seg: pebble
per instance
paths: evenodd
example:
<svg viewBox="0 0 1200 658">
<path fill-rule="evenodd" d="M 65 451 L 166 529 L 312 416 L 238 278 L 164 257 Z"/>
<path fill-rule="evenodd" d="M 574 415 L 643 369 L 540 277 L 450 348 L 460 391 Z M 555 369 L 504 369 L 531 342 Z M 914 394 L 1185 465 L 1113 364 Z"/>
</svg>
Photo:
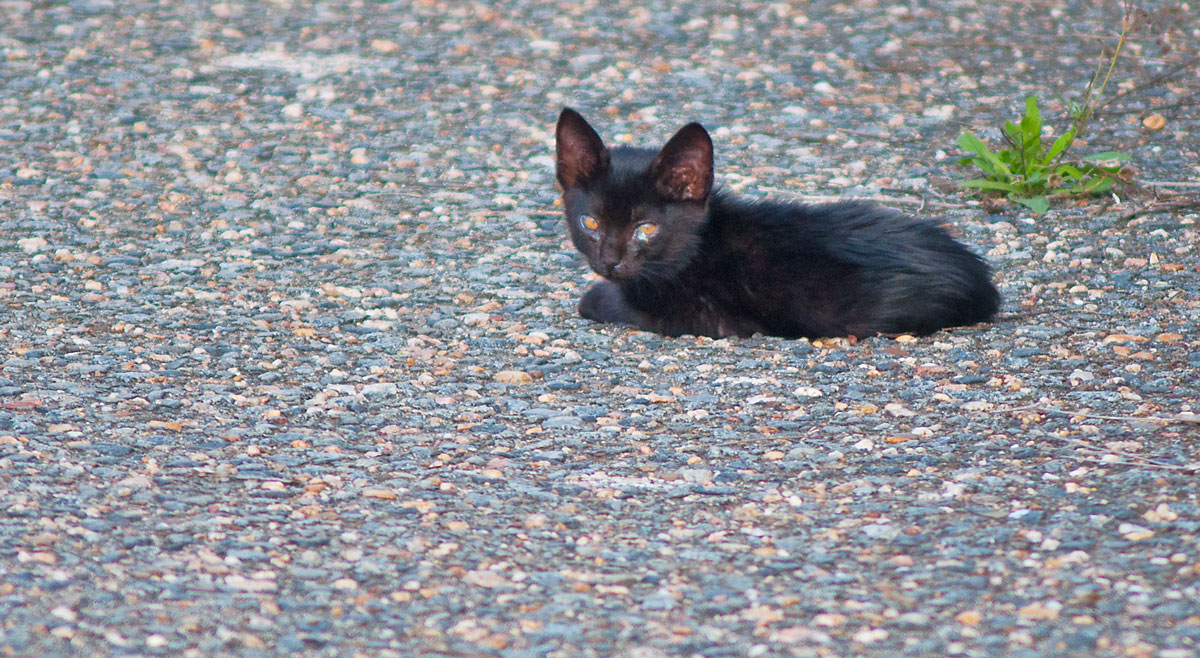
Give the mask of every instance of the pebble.
<svg viewBox="0 0 1200 658">
<path fill-rule="evenodd" d="M 533 381 L 533 377 L 527 372 L 515 370 L 503 370 L 496 373 L 492 378 L 497 382 L 509 384 L 526 384 Z"/>
</svg>

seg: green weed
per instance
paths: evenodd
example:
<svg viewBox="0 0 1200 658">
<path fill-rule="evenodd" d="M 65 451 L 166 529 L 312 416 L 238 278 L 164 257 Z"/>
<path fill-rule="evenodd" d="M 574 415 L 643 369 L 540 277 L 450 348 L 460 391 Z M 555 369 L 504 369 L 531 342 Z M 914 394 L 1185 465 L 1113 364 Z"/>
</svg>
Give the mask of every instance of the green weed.
<svg viewBox="0 0 1200 658">
<path fill-rule="evenodd" d="M 958 138 L 958 146 L 969 155 L 961 163 L 976 166 L 984 175 L 958 184 L 963 187 L 1004 193 L 1011 200 L 1041 215 L 1049 209 L 1051 197 L 1092 195 L 1106 192 L 1117 182 L 1122 163 L 1128 159 L 1126 155 L 1110 151 L 1092 154 L 1077 161 L 1066 160 L 1065 156 L 1077 137 L 1074 125 L 1056 138 L 1047 148 L 1042 138 L 1043 124 L 1036 98 L 1031 96 L 1025 100 L 1025 113 L 1018 123 L 1005 121 L 1003 135 L 1009 145 L 995 153 L 973 133 L 965 132 Z"/>
<path fill-rule="evenodd" d="M 1122 171 L 1122 163 L 1129 159 L 1125 154 L 1109 151 L 1094 154 L 1075 160 L 1067 157 L 1070 148 L 1088 124 L 1111 77 L 1134 20 L 1134 9 L 1131 1 L 1124 2 L 1124 14 L 1119 38 L 1112 57 L 1093 74 L 1080 100 L 1067 106 L 1072 126 L 1057 137 L 1047 148 L 1042 139 L 1043 123 L 1036 97 L 1030 96 L 1025 101 L 1025 112 L 1018 122 L 1005 121 L 1002 134 L 1008 146 L 994 153 L 987 144 L 970 132 L 964 132 L 957 140 L 959 147 L 968 154 L 960 163 L 977 167 L 984 175 L 958 183 L 961 187 L 998 192 L 1038 214 L 1048 211 L 1051 198 L 1101 194 L 1113 187 Z"/>
</svg>

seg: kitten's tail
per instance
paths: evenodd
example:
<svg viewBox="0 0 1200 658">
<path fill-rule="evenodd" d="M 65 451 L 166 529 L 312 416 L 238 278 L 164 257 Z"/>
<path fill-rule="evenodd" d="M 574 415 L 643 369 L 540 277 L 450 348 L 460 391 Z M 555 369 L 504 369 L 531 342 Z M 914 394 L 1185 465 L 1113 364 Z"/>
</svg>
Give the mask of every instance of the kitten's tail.
<svg viewBox="0 0 1200 658">
<path fill-rule="evenodd" d="M 984 260 L 943 233 L 926 253 L 919 255 L 929 259 L 911 277 L 901 276 L 895 283 L 898 290 L 890 309 L 898 330 L 920 334 L 928 334 L 948 327 L 972 325 L 992 320 L 1000 308 L 1001 297 L 991 278 L 991 270 Z"/>
</svg>

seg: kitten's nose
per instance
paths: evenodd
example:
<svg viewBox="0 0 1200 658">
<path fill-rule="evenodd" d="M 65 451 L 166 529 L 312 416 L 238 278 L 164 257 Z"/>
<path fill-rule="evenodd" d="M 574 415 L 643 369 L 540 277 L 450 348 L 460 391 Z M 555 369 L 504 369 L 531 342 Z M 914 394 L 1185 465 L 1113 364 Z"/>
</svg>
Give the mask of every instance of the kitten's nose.
<svg viewBox="0 0 1200 658">
<path fill-rule="evenodd" d="M 619 278 L 624 274 L 625 268 L 620 260 L 613 262 L 602 262 L 602 275 L 606 278 L 610 279 Z"/>
</svg>

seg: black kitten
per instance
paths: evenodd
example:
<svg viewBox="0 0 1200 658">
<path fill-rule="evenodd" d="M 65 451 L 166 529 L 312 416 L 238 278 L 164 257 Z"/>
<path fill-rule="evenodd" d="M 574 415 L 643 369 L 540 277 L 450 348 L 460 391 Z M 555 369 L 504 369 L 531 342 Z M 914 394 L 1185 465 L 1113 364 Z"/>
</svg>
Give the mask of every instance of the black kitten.
<svg viewBox="0 0 1200 658">
<path fill-rule="evenodd" d="M 556 127 L 557 173 L 571 239 L 595 272 L 608 279 L 589 288 L 578 307 L 582 316 L 596 321 L 625 323 L 666 335 L 747 336 L 758 333 L 787 337 L 869 336 L 878 333 L 928 334 L 942 328 L 990 320 L 1000 301 L 985 263 L 936 224 L 879 207 L 851 202 L 819 205 L 740 199 L 713 190 L 713 151 L 709 134 L 696 122 L 685 126 L 659 151 L 625 147 L 609 149 L 579 113 L 564 108 Z"/>
</svg>

